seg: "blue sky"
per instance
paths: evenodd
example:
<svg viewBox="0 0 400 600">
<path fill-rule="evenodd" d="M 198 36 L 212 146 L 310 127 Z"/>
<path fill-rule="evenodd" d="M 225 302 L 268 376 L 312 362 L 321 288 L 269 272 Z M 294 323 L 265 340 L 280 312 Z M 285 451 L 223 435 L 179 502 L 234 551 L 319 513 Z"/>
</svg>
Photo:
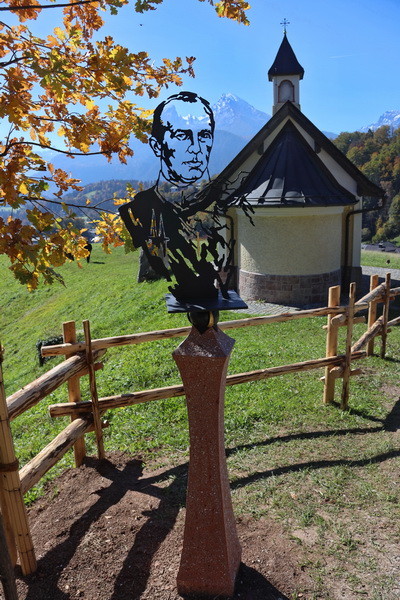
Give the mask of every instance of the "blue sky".
<svg viewBox="0 0 400 600">
<path fill-rule="evenodd" d="M 165 0 L 158 9 L 141 15 L 134 12 L 132 6 L 122 8 L 117 17 L 107 16 L 103 34 L 110 34 L 117 41 L 135 51 L 146 50 L 157 63 L 164 57 L 195 56 L 196 79 L 184 78 L 183 89 L 195 91 L 213 103 L 224 93 L 233 93 L 259 109 L 271 114 L 272 84 L 268 81 L 267 72 L 275 57 L 283 36 L 283 29 L 280 23 L 285 17 L 290 23 L 287 28 L 288 38 L 305 73 L 300 90 L 301 110 L 322 130 L 336 132 L 351 131 L 376 121 L 385 110 L 400 110 L 400 0 L 250 0 L 251 8 L 248 12 L 251 23 L 248 27 L 217 17 L 209 3 L 196 0 Z M 60 9 L 42 12 L 36 25 L 43 36 L 59 23 Z M 178 90 L 175 86 L 163 91 L 159 101 L 137 100 L 139 105 L 152 108 L 161 100 Z"/>
<path fill-rule="evenodd" d="M 251 24 L 246 27 L 214 15 L 214 10 L 208 3 L 195 0 L 165 0 L 156 11 L 141 15 L 134 14 L 130 8 L 124 8 L 116 19 L 107 18 L 107 24 L 116 39 L 133 50 L 146 49 L 157 62 L 164 56 L 196 56 L 194 80 L 186 78 L 183 87 L 199 93 L 213 103 L 224 93 L 230 92 L 242 98 L 260 110 L 271 113 L 272 85 L 268 80 L 267 73 L 275 57 L 283 36 L 281 22 L 285 17 L 290 23 L 287 28 L 288 38 L 305 73 L 299 92 L 302 111 L 321 129 L 336 132 L 355 129 L 373 122 L 386 110 L 400 110 L 400 0 L 250 0 L 251 8 L 248 12 Z M 177 90 L 171 88 L 163 93 L 162 99 Z"/>
</svg>

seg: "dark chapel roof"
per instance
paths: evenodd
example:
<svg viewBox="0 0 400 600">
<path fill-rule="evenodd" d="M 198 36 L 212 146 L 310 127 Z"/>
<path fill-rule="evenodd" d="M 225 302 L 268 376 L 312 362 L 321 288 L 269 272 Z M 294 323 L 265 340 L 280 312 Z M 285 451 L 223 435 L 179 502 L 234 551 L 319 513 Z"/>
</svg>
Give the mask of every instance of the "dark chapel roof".
<svg viewBox="0 0 400 600">
<path fill-rule="evenodd" d="M 283 127 L 269 148 L 260 158 L 234 194 L 235 198 L 245 197 L 251 204 L 271 206 L 342 206 L 356 203 L 357 198 L 339 184 L 292 122 L 288 121 Z"/>
<path fill-rule="evenodd" d="M 287 75 L 299 75 L 301 80 L 304 75 L 304 70 L 298 61 L 285 33 L 281 44 L 273 64 L 268 72 L 269 79 L 271 82 L 274 76 Z"/>
<path fill-rule="evenodd" d="M 292 103 L 287 101 L 226 167 L 218 176 L 214 182 L 216 184 L 234 180 L 238 172 L 243 174 L 243 166 L 250 158 L 258 153 L 261 157 L 254 166 L 251 173 L 256 169 L 259 161 L 267 161 L 273 149 L 273 142 L 264 152 L 263 148 L 265 140 L 278 128 L 287 121 L 298 124 L 314 141 L 314 147 L 325 151 L 333 161 L 347 173 L 357 183 L 357 195 L 381 198 L 384 196 L 384 191 L 368 179 L 300 110 Z M 322 166 L 324 174 L 327 170 L 317 155 L 317 150 L 315 151 L 303 140 L 307 146 L 303 146 L 303 151 L 314 154 L 312 160 L 317 159 L 317 164 Z M 352 196 L 349 192 L 340 188 L 347 197 Z M 297 150 L 301 149 L 300 140 L 296 143 Z M 286 206 L 281 202 L 276 202 L 275 205 Z M 290 150 L 290 144 L 286 144 L 286 149 Z M 349 200 L 346 204 L 351 204 L 355 200 Z M 237 197 L 237 191 L 231 195 Z M 334 178 L 329 172 L 329 177 Z M 322 190 L 317 195 L 321 196 Z M 269 202 L 264 205 L 270 206 Z M 298 136 L 303 137 L 300 132 Z"/>
</svg>

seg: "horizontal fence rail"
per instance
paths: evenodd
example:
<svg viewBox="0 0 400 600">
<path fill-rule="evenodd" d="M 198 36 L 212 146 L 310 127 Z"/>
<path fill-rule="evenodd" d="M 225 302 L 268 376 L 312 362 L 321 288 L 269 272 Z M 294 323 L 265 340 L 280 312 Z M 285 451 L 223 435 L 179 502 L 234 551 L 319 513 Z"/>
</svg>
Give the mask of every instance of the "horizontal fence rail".
<svg viewBox="0 0 400 600">
<path fill-rule="evenodd" d="M 92 419 L 85 418 L 83 419 L 76 419 L 71 423 L 47 446 L 25 465 L 19 471 L 22 493 L 24 494 L 30 490 L 62 457 L 73 445 L 77 439 L 84 434 L 94 430 Z"/>
<path fill-rule="evenodd" d="M 85 356 L 76 355 L 64 361 L 28 385 L 7 398 L 8 415 L 11 420 L 22 414 L 27 410 L 35 405 L 63 384 L 73 377 L 80 377 L 87 374 L 87 362 Z M 95 360 L 106 353 L 104 350 L 93 355 Z"/>
<path fill-rule="evenodd" d="M 243 327 L 264 325 L 265 324 L 283 322 L 305 318 L 324 316 L 331 314 L 340 314 L 346 312 L 346 307 L 334 307 L 336 308 L 322 307 L 324 308 L 310 309 L 292 312 L 287 312 L 276 315 L 254 317 L 230 321 L 226 321 L 218 323 L 218 327 L 222 330 L 234 329 Z M 92 346 L 93 350 L 107 349 L 114 347 L 137 344 L 184 336 L 189 334 L 191 326 L 120 336 L 97 339 L 92 340 Z M 80 342 L 73 344 L 62 344 L 42 347 L 41 352 L 43 357 L 56 356 L 85 351 L 86 346 L 84 342 Z"/>
<path fill-rule="evenodd" d="M 281 366 L 272 367 L 264 369 L 227 376 L 226 381 L 226 386 L 231 386 L 255 381 L 259 381 L 278 376 L 320 368 L 341 365 L 345 359 L 345 355 L 339 355 L 335 357 L 312 360 Z M 178 397 L 184 395 L 184 389 L 183 385 L 177 385 L 117 395 L 99 399 L 99 406 L 102 411 L 114 408 L 120 408 L 156 400 Z M 78 404 L 72 403 L 62 403 L 51 405 L 49 411 L 52 417 L 66 416 L 74 413 L 83 414 L 92 412 L 92 401 L 86 401 Z M 366 356 L 366 352 L 356 352 L 351 355 L 352 360 L 358 360 Z"/>
</svg>

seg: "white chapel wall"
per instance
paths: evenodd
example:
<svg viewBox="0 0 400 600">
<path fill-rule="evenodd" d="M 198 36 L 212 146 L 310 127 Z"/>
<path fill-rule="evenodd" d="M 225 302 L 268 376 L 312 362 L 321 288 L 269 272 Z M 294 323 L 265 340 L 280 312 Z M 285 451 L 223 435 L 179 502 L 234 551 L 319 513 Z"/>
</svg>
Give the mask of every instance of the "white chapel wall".
<svg viewBox="0 0 400 600">
<path fill-rule="evenodd" d="M 254 228 L 245 216 L 238 214 L 239 268 L 248 272 L 284 275 L 302 275 L 315 274 L 335 271 L 341 268 L 342 208 L 335 207 L 330 209 L 302 208 L 257 209 Z"/>
</svg>

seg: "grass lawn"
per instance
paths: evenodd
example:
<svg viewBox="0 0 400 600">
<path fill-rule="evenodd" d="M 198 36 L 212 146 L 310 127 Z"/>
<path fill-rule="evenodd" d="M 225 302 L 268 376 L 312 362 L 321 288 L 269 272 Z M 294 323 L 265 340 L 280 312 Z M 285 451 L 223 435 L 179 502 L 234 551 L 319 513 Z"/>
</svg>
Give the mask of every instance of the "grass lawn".
<svg viewBox="0 0 400 600">
<path fill-rule="evenodd" d="M 337 405 L 323 406 L 321 371 L 313 371 L 230 387 L 226 392 L 225 432 L 235 514 L 259 519 L 267 515 L 282 522 L 301 548 L 307 568 L 315 581 L 315 598 L 336 599 L 343 590 L 352 598 L 395 600 L 399 573 L 382 561 L 387 548 L 400 543 L 400 488 L 399 397 L 400 331 L 396 326 L 390 334 L 386 360 L 373 357 L 359 362 L 364 374 L 350 379 L 350 410 L 342 413 Z M 40 368 L 36 354 L 36 341 L 60 334 L 62 321 L 75 320 L 81 335 L 83 319 L 90 319 L 93 338 L 187 325 L 186 315 L 168 315 L 163 297 L 167 290 L 165 281 L 137 285 L 136 280 L 138 254 L 125 254 L 121 248 L 107 256 L 95 245 L 90 264 L 79 269 L 74 262 L 62 268 L 67 286 L 43 287 L 30 294 L 12 278 L 4 260 L 0 258 L 0 340 L 5 349 L 3 369 L 7 396 L 57 364 L 54 358 Z M 119 450 L 142 455 L 150 468 L 173 464 L 188 457 L 188 432 L 185 400 L 178 398 L 108 412 L 106 416 L 111 425 L 104 433 L 106 451 Z M 229 374 L 322 357 L 325 353 L 325 319 L 313 319 L 233 330 L 228 334 L 236 340 L 230 363 Z M 178 338 L 109 350 L 104 359 L 105 369 L 97 373 L 98 393 L 103 396 L 179 383 L 179 376 L 170 352 L 179 344 Z M 64 386 L 13 422 L 14 443 L 21 464 L 27 462 L 68 423 L 68 418 L 50 419 L 47 405 L 68 400 Z M 68 454 L 26 497 L 31 503 L 41 492 L 47 480 L 72 464 L 72 452 Z M 326 594 L 326 581 L 337 581 L 337 597 Z M 89 452 L 95 454 L 93 434 L 87 436 Z M 241 314 L 223 313 L 220 320 L 241 318 Z M 82 380 L 83 400 L 89 397 L 87 381 Z M 355 340 L 365 329 L 365 325 L 356 325 Z M 340 334 L 343 349 L 345 332 L 341 329 Z M 336 383 L 339 402 L 341 380 Z"/>
<path fill-rule="evenodd" d="M 392 252 L 385 252 L 371 251 L 361 250 L 361 264 L 365 266 L 370 266 L 375 267 L 396 269 L 400 269 L 400 254 L 396 254 Z"/>
</svg>

